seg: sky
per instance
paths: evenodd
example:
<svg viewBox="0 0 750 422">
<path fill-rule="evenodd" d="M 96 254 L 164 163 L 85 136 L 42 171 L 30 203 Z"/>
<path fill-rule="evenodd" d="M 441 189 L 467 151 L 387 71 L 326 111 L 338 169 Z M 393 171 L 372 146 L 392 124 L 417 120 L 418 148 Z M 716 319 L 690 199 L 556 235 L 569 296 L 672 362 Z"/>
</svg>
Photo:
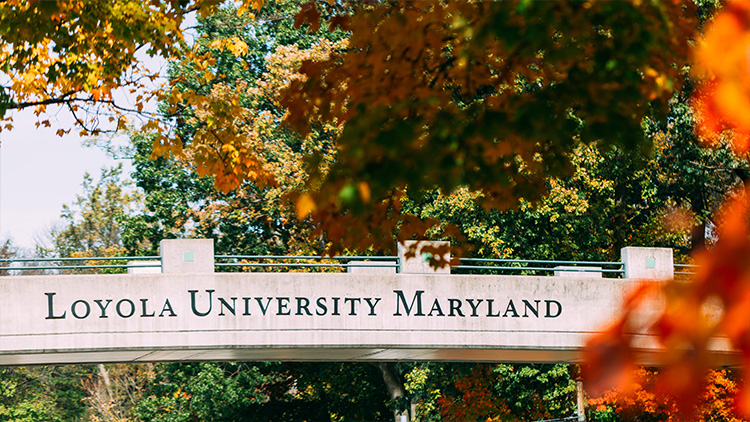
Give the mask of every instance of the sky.
<svg viewBox="0 0 750 422">
<path fill-rule="evenodd" d="M 13 129 L 0 132 L 0 239 L 11 238 L 14 245 L 26 248 L 33 248 L 37 240 L 41 240 L 53 225 L 61 224 L 60 215 L 63 204 L 71 204 L 82 191 L 83 175 L 88 172 L 97 181 L 101 168 L 114 166 L 120 161 L 126 166 L 125 173 L 130 174 L 129 161 L 112 159 L 103 151 L 95 147 L 82 146 L 83 139 L 73 132 L 60 138 L 54 133 L 60 126 L 53 126 L 49 128 L 35 128 L 36 117 L 30 110 L 14 114 Z M 61 116 L 59 124 L 65 125 L 65 118 Z"/>
</svg>

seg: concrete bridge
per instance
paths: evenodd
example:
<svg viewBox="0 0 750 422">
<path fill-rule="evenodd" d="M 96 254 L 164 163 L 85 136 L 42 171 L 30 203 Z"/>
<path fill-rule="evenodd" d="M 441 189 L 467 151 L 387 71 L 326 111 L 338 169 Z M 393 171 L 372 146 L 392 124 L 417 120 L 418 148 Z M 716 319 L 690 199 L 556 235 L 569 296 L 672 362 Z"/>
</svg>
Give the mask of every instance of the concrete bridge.
<svg viewBox="0 0 750 422">
<path fill-rule="evenodd" d="M 339 361 L 473 361 L 577 362 L 587 338 L 610 322 L 619 311 L 623 296 L 638 278 L 669 278 L 673 274 L 672 254 L 670 249 L 624 248 L 622 254 L 626 278 L 602 278 L 600 273 L 583 273 L 562 269 L 553 276 L 462 275 L 432 269 L 418 256 L 409 259 L 402 250 L 400 270 L 382 267 L 352 267 L 348 273 L 214 273 L 213 243 L 209 240 L 163 241 L 161 267 L 156 274 L 137 267 L 127 274 L 107 275 L 52 275 L 0 277 L 0 366 L 17 365 L 111 362 L 262 360 Z M 658 363 L 660 349 L 651 336 L 635 333 L 642 363 Z M 731 362 L 729 348 L 719 342 L 716 353 L 718 361 Z M 644 328 L 658 311 L 643 314 Z"/>
</svg>

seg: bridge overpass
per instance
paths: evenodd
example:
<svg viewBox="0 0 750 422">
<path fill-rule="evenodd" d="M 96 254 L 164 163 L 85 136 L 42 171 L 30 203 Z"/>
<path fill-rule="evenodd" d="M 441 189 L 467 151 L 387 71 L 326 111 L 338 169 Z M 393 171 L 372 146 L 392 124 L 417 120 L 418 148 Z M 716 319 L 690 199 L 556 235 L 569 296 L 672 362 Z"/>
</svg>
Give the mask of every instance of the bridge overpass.
<svg viewBox="0 0 750 422">
<path fill-rule="evenodd" d="M 396 266 L 371 261 L 352 264 L 347 273 L 272 272 L 216 273 L 211 240 L 163 241 L 161 258 L 154 272 L 143 266 L 133 267 L 128 274 L 94 275 L 19 275 L 0 278 L 0 366 L 21 365 L 112 362 L 287 360 L 304 361 L 464 361 L 578 362 L 586 339 L 616 318 L 624 295 L 639 277 L 669 278 L 673 270 L 671 249 L 625 248 L 623 252 L 624 278 L 604 278 L 595 270 L 560 268 L 554 276 L 474 275 L 450 274 L 449 269 L 433 270 L 417 255 L 411 259 L 403 250 Z M 658 312 L 657 306 L 642 315 L 643 326 L 634 333 L 642 364 L 659 363 L 660 349 L 652 337 L 642 332 Z M 728 363 L 734 359 L 727 345 L 719 340 L 716 346 L 717 362 Z"/>
</svg>

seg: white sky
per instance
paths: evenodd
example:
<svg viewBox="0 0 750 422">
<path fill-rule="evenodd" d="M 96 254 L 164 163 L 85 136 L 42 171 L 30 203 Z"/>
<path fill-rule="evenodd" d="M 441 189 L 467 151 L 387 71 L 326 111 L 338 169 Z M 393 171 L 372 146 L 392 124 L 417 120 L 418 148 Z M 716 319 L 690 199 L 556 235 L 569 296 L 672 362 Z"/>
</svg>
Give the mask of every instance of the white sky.
<svg viewBox="0 0 750 422">
<path fill-rule="evenodd" d="M 82 191 L 83 174 L 88 172 L 97 180 L 101 168 L 118 164 L 98 148 L 81 146 L 82 138 L 73 133 L 60 137 L 54 133 L 60 126 L 53 126 L 49 128 L 35 128 L 36 117 L 30 110 L 14 114 L 13 130 L 0 132 L 0 239 L 11 238 L 16 246 L 31 248 L 36 244 L 35 237 L 44 238 L 44 234 L 59 220 L 62 204 L 72 203 Z M 125 163 L 126 169 L 125 173 L 129 174 L 129 163 Z"/>
</svg>

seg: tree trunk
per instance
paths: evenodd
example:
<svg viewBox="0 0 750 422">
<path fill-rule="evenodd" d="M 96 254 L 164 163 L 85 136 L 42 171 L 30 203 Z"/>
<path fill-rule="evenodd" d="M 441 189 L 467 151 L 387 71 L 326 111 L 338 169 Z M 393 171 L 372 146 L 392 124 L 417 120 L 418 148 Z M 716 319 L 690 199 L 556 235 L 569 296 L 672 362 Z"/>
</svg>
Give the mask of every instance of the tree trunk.
<svg viewBox="0 0 750 422">
<path fill-rule="evenodd" d="M 705 229 L 706 231 L 706 221 L 702 218 L 705 208 L 705 199 L 703 191 L 699 189 L 695 196 L 691 200 L 691 210 L 695 216 L 699 219 L 699 223 L 693 228 L 691 235 L 691 253 L 696 253 L 705 248 L 706 244 Z"/>
<path fill-rule="evenodd" d="M 706 243 L 705 233 L 706 229 L 706 222 L 702 221 L 693 227 L 691 235 L 691 253 L 695 253 L 698 252 L 704 248 Z"/>
<path fill-rule="evenodd" d="M 397 400 L 406 397 L 406 392 L 394 363 L 390 362 L 378 362 L 376 365 L 380 370 L 389 393 L 392 400 Z M 395 422 L 402 422 L 403 420 L 410 421 L 408 408 L 401 412 L 394 409 L 394 418 Z"/>
<path fill-rule="evenodd" d="M 111 389 L 111 383 L 108 372 L 103 364 L 98 364 L 97 367 L 99 372 L 99 376 L 102 378 L 107 396 L 107 398 L 111 403 L 113 395 Z"/>
</svg>

